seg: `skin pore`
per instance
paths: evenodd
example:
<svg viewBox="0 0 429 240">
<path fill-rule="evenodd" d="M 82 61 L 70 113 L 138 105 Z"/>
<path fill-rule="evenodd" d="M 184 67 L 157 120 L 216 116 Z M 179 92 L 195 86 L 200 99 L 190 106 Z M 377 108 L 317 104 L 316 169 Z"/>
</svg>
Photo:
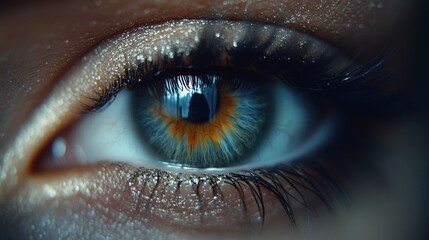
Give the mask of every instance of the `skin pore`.
<svg viewBox="0 0 429 240">
<path fill-rule="evenodd" d="M 101 165 L 83 166 L 48 174 L 34 176 L 29 170 L 35 155 L 45 143 L 67 125 L 76 120 L 78 113 L 71 111 L 59 118 L 46 118 L 49 125 L 40 117 L 34 120 L 34 113 L 42 112 L 44 102 L 65 73 L 87 52 L 108 38 L 136 26 L 155 24 L 178 19 L 221 19 L 254 21 L 286 27 L 311 34 L 340 48 L 353 55 L 365 48 L 362 58 L 370 58 L 386 45 L 391 45 L 398 41 L 408 41 L 407 36 L 412 35 L 413 29 L 409 28 L 410 34 L 403 34 L 402 39 L 392 38 L 394 30 L 406 26 L 411 4 L 406 5 L 404 1 L 269 1 L 184 1 L 44 1 L 40 3 L 24 2 L 2 8 L 0 20 L 0 71 L 3 85 L 0 91 L 0 194 L 0 206 L 7 214 L 0 219 L 0 236 L 26 238 L 30 235 L 51 238 L 61 236 L 68 238 L 129 238 L 142 236 L 160 238 L 199 236 L 198 224 L 170 228 L 168 221 L 155 224 L 144 221 L 124 203 L 130 203 L 122 186 L 127 174 L 121 174 L 121 166 Z M 377 134 L 385 150 L 377 163 L 381 168 L 388 188 L 373 184 L 365 178 L 355 180 L 351 195 L 355 197 L 349 207 L 339 205 L 334 217 L 322 211 L 314 221 L 308 231 L 295 232 L 291 227 L 282 227 L 283 217 L 269 219 L 268 229 L 261 234 L 271 237 L 290 235 L 290 239 L 326 239 L 349 239 L 351 235 L 358 239 L 412 239 L 417 223 L 418 190 L 419 186 L 417 177 L 412 173 L 417 172 L 419 160 L 423 154 L 420 145 L 403 140 L 413 138 L 421 123 L 413 118 L 385 124 Z M 230 233 L 220 233 L 227 216 L 220 217 L 209 239 L 224 234 L 236 237 L 245 237 L 246 233 L 232 228 Z M 414 164 L 403 164 L 405 156 Z"/>
</svg>

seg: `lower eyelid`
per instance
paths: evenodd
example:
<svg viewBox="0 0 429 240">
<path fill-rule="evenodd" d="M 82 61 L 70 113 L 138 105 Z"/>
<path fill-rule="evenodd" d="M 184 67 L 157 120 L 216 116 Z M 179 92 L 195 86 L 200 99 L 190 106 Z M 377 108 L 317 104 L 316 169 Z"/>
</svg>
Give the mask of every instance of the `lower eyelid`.
<svg viewBox="0 0 429 240">
<path fill-rule="evenodd" d="M 279 223 L 282 229 L 294 227 L 294 221 L 305 221 L 308 216 L 309 210 L 316 208 L 322 211 L 320 207 L 326 199 L 322 199 L 312 192 L 318 189 L 311 186 L 297 175 L 292 175 L 292 167 L 289 174 L 285 173 L 288 179 L 281 179 L 276 183 L 267 178 L 267 183 L 282 185 L 284 189 L 279 191 L 287 200 L 288 210 L 271 191 L 264 185 L 256 186 L 250 179 L 246 180 L 252 185 L 247 185 L 246 181 L 229 174 L 214 176 L 197 175 L 191 176 L 173 174 L 161 171 L 134 167 L 121 164 L 101 163 L 80 173 L 78 169 L 73 173 L 68 172 L 65 176 L 58 172 L 33 178 L 32 182 L 28 183 L 22 191 L 26 192 L 21 200 L 32 199 L 33 205 L 36 206 L 50 202 L 53 207 L 54 212 L 61 211 L 60 207 L 65 206 L 72 209 L 79 207 L 81 211 L 73 212 L 68 211 L 63 215 L 63 219 L 74 219 L 68 214 L 79 214 L 83 210 L 102 216 L 110 218 L 112 222 L 117 223 L 117 214 L 123 215 L 122 221 L 131 222 L 137 225 L 144 224 L 148 227 L 169 231 L 216 232 L 222 229 L 224 233 L 240 231 L 250 227 L 255 234 L 262 230 L 262 226 L 270 228 Z M 260 210 L 257 205 L 262 203 L 265 208 Z M 243 172 L 243 176 L 251 176 L 250 173 Z M 251 190 L 256 191 L 257 196 L 253 194 Z M 294 214 L 292 220 L 288 214 Z M 315 178 L 323 179 L 314 174 Z M 72 221 L 71 225 L 79 224 Z M 313 182 L 314 186 L 321 184 Z M 235 181 L 233 186 L 231 179 Z"/>
</svg>

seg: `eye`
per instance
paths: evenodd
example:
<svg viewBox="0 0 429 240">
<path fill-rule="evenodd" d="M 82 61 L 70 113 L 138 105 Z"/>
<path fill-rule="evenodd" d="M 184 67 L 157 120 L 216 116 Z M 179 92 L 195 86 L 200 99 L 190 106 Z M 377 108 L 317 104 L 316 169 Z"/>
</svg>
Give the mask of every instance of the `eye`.
<svg viewBox="0 0 429 240">
<path fill-rule="evenodd" d="M 75 156 L 80 163 L 92 163 L 105 159 L 115 159 L 140 166 L 152 167 L 175 171 L 181 168 L 188 171 L 205 170 L 222 172 L 271 166 L 283 162 L 289 161 L 309 151 L 326 137 L 327 123 L 315 123 L 316 127 L 310 126 L 310 107 L 305 105 L 303 100 L 283 83 L 270 81 L 267 76 L 243 75 L 231 75 L 224 69 L 217 73 L 186 73 L 194 75 L 179 75 L 140 86 L 136 89 L 131 88 L 120 93 L 111 104 L 101 111 L 89 114 L 73 129 L 67 137 L 61 137 L 54 141 L 51 157 L 56 158 L 48 161 L 66 164 Z"/>
<path fill-rule="evenodd" d="M 67 160 L 76 157 L 72 162 L 95 162 L 104 159 L 114 159 L 144 166 L 156 166 L 165 169 L 173 167 L 192 169 L 205 169 L 226 171 L 270 166 L 293 159 L 307 153 L 321 141 L 327 131 L 326 119 L 316 119 L 310 105 L 287 84 L 313 78 L 330 77 L 346 72 L 350 66 L 350 61 L 330 46 L 304 34 L 271 26 L 245 23 L 187 21 L 178 23 L 169 23 L 155 27 L 139 29 L 131 33 L 127 33 L 96 49 L 87 64 L 104 65 L 111 68 L 112 61 L 109 57 L 116 56 L 112 64 L 122 64 L 120 75 L 113 74 L 116 79 L 104 86 L 95 102 L 86 110 L 104 110 L 88 114 L 67 138 L 54 141 L 52 161 L 67 164 Z M 145 46 L 145 37 L 158 34 L 152 41 L 161 41 L 160 45 Z M 185 39 L 178 41 L 176 31 L 182 31 Z M 111 101 L 123 88 L 127 88 L 115 100 Z M 314 65 L 324 69 L 316 69 L 323 72 L 315 72 Z M 126 47 L 111 48 L 119 44 Z"/>
<path fill-rule="evenodd" d="M 339 183 L 335 183 L 323 165 L 301 160 L 318 150 L 334 130 L 335 113 L 329 108 L 325 98 L 319 98 L 315 91 L 339 88 L 368 74 L 370 69 L 358 64 L 333 46 L 304 33 L 274 26 L 246 22 L 184 20 L 169 22 L 153 26 L 142 26 L 105 41 L 83 57 L 66 75 L 50 100 L 51 106 L 64 106 L 55 116 L 68 124 L 76 122 L 54 137 L 35 163 L 37 171 L 105 162 L 122 162 L 115 171 L 109 171 L 109 176 L 119 175 L 127 179 L 121 185 L 118 199 L 136 209 L 124 211 L 139 221 L 143 215 L 157 222 L 172 221 L 173 226 L 207 229 L 230 225 L 232 229 L 242 229 L 244 225 L 264 222 L 266 214 L 277 216 L 281 211 L 295 226 L 296 222 L 293 206 L 297 205 L 304 209 L 312 209 L 319 204 L 329 206 L 329 197 L 344 194 Z M 269 212 L 265 207 L 266 203 L 274 206 Z M 214 223 L 207 227 L 203 225 L 204 220 Z"/>
</svg>

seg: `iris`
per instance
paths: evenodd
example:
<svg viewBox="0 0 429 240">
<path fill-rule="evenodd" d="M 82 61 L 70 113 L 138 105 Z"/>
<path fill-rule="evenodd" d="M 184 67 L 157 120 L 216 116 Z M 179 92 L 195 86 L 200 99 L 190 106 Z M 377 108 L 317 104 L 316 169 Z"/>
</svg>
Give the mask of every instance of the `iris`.
<svg viewBox="0 0 429 240">
<path fill-rule="evenodd" d="M 136 128 L 142 138 L 160 158 L 165 164 L 196 168 L 212 168 L 234 166 L 257 144 L 267 119 L 269 98 L 266 91 L 253 81 L 233 76 L 225 76 L 214 74 L 205 74 L 203 75 L 179 75 L 145 87 L 139 91 L 134 91 L 133 98 L 133 109 Z"/>
</svg>

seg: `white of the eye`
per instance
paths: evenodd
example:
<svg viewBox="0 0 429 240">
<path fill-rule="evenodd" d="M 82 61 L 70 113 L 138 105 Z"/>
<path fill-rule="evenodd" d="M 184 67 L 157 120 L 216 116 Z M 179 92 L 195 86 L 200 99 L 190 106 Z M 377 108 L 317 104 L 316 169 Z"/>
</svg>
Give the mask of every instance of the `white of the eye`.
<svg viewBox="0 0 429 240">
<path fill-rule="evenodd" d="M 316 126 L 309 126 L 315 122 L 311 121 L 310 106 L 291 89 L 284 86 L 273 86 L 275 102 L 274 115 L 266 134 L 265 139 L 257 149 L 255 153 L 250 156 L 240 168 L 251 169 L 263 167 L 268 167 L 280 163 L 284 163 L 298 158 L 310 153 L 327 139 L 331 131 L 332 119 L 325 119 Z M 304 139 L 304 133 L 313 128 L 315 130 L 309 134 Z"/>
<path fill-rule="evenodd" d="M 328 124 L 322 124 L 308 139 L 303 139 L 303 133 L 309 128 L 310 120 L 307 105 L 292 91 L 282 85 L 282 87 L 274 86 L 273 91 L 275 104 L 274 113 L 263 139 L 256 148 L 255 152 L 251 153 L 249 158 L 243 160 L 241 165 L 228 168 L 216 169 L 200 169 L 172 166 L 159 161 L 161 157 L 152 151 L 150 147 L 138 136 L 132 118 L 130 103 L 131 94 L 127 91 L 121 92 L 113 103 L 101 112 L 91 114 L 85 117 L 76 127 L 72 135 L 71 147 L 77 152 L 82 163 L 91 163 L 104 160 L 127 162 L 131 164 L 153 168 L 169 169 L 175 171 L 212 172 L 229 171 L 265 167 L 292 160 L 310 152 L 326 139 L 326 135 L 330 130 Z"/>
<path fill-rule="evenodd" d="M 131 94 L 126 91 L 122 91 L 111 104 L 101 112 L 90 114 L 80 121 L 72 134 L 71 146 L 76 151 L 80 162 L 85 163 L 92 163 L 100 161 L 116 161 L 132 163 L 138 166 L 152 167 L 153 159 L 158 159 L 159 157 L 153 154 L 144 144 L 136 133 L 130 110 L 130 100 Z"/>
</svg>

